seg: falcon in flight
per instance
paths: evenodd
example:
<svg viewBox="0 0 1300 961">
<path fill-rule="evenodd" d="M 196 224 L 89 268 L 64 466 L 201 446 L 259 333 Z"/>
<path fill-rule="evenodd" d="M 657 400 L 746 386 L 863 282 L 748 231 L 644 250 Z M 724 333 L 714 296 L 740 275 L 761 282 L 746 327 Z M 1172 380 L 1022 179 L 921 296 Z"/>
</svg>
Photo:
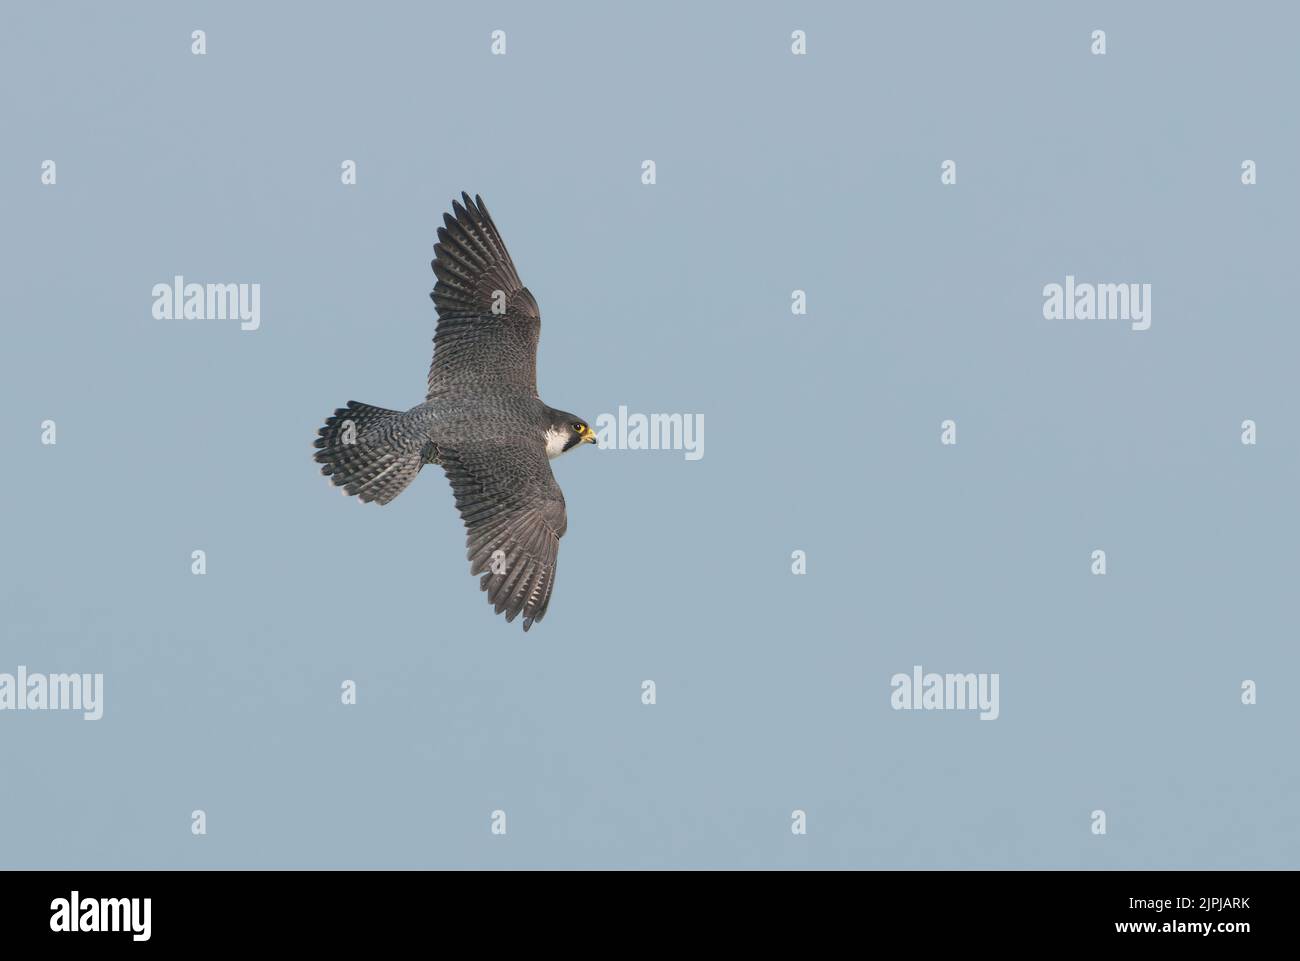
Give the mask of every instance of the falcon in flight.
<svg viewBox="0 0 1300 961">
<path fill-rule="evenodd" d="M 584 443 L 596 443 L 596 436 L 584 418 L 548 406 L 539 397 L 536 384 L 536 354 L 540 329 L 540 311 L 532 294 L 521 282 L 500 235 L 481 198 L 464 194 L 440 227 L 432 267 L 437 280 L 431 295 L 439 315 L 425 401 L 403 413 L 352 401 L 329 417 L 317 435 L 314 458 L 334 484 L 365 502 L 389 503 L 410 484 L 424 464 L 440 464 L 450 481 L 456 506 L 466 527 L 470 567 L 497 612 L 511 621 L 522 614 L 524 631 L 545 616 L 554 586 L 559 541 L 567 527 L 565 500 L 551 472 L 549 460 Z"/>
</svg>

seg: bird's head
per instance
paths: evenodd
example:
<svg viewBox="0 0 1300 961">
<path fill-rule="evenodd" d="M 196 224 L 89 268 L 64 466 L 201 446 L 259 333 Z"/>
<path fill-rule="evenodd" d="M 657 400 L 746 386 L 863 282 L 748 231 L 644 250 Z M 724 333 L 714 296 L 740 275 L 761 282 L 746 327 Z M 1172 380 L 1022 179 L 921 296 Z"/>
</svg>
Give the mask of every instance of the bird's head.
<svg viewBox="0 0 1300 961">
<path fill-rule="evenodd" d="M 548 458 L 554 458 L 583 443 L 596 444 L 598 438 L 585 419 L 564 411 L 552 410 L 550 414 L 550 421 L 545 432 L 545 442 Z"/>
</svg>

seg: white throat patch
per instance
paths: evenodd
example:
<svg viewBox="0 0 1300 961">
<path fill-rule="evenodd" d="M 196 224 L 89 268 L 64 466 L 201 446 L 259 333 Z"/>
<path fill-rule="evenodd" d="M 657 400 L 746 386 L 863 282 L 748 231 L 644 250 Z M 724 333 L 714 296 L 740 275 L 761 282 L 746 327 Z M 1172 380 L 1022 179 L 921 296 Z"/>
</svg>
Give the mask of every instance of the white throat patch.
<svg viewBox="0 0 1300 961">
<path fill-rule="evenodd" d="M 546 451 L 548 459 L 554 459 L 564 452 L 564 446 L 569 440 L 571 435 L 566 431 L 560 431 L 553 429 L 548 429 L 544 435 Z"/>
</svg>

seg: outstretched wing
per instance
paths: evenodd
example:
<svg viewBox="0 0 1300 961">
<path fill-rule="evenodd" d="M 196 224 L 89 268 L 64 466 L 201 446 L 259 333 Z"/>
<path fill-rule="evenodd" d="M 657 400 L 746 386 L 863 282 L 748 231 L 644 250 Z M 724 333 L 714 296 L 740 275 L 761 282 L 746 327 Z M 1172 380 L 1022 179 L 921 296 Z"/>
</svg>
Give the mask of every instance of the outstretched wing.
<svg viewBox="0 0 1300 961">
<path fill-rule="evenodd" d="M 464 203 L 453 201 L 453 212 L 444 215 L 445 226 L 439 228 L 432 268 L 438 280 L 431 295 L 440 316 L 434 339 L 435 351 L 428 379 L 427 400 L 482 386 L 522 388 L 536 396 L 536 354 L 540 328 L 540 313 L 533 295 L 522 285 L 502 239 L 480 197 L 473 199 L 462 193 Z"/>
<path fill-rule="evenodd" d="M 554 585 L 559 541 L 568 526 L 563 495 L 553 476 L 543 446 L 536 440 L 519 437 L 464 444 L 453 450 L 439 445 L 441 463 L 451 484 L 457 506 L 466 527 L 471 574 L 482 574 L 480 584 L 498 614 L 504 613 L 508 622 L 522 613 L 524 631 L 545 615 Z"/>
</svg>

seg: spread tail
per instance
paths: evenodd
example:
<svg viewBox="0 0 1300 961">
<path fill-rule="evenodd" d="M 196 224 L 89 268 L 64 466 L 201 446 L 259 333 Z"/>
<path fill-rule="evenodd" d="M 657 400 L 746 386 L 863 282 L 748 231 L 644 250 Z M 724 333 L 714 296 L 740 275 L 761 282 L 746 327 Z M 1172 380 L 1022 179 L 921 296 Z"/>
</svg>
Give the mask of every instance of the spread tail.
<svg viewBox="0 0 1300 961">
<path fill-rule="evenodd" d="M 397 444 L 396 429 L 405 413 L 350 401 L 346 407 L 337 409 L 318 432 L 314 459 L 322 465 L 321 472 L 348 495 L 358 496 L 364 502 L 377 501 L 381 506 L 396 498 L 412 481 L 427 460 L 423 451 L 405 449 Z"/>
</svg>

